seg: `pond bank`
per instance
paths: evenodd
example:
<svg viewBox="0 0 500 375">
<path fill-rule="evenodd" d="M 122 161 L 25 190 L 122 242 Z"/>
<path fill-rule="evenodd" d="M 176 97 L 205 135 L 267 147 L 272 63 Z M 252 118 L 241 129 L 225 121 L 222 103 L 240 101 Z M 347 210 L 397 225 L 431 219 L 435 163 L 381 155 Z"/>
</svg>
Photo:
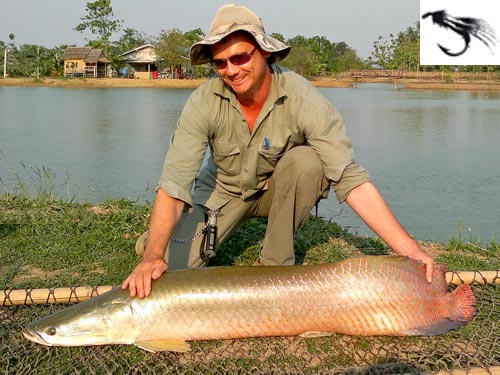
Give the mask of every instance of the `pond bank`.
<svg viewBox="0 0 500 375">
<path fill-rule="evenodd" d="M 51 87 L 76 88 L 119 88 L 123 87 L 128 88 L 195 88 L 204 83 L 207 79 L 180 80 L 178 79 L 150 79 L 102 78 L 77 78 L 73 79 L 67 78 L 46 78 L 39 81 L 25 78 L 8 78 L 6 79 L 0 79 L 0 86 Z M 491 80 L 487 81 L 481 80 L 458 80 L 454 81 L 440 80 L 427 80 L 407 79 L 405 80 L 397 80 L 407 89 L 440 90 L 467 90 L 490 91 L 500 91 L 500 81 Z M 316 87 L 339 88 L 349 88 L 354 87 L 359 83 L 394 83 L 394 80 L 390 79 L 379 78 L 354 80 L 348 77 L 340 77 L 336 78 L 328 77 L 320 77 L 311 81 Z"/>
<path fill-rule="evenodd" d="M 410 89 L 438 90 L 464 90 L 487 91 L 500 91 L 500 81 L 454 81 L 450 82 L 442 81 L 430 81 L 408 80 L 404 82 L 405 88 Z"/>
<path fill-rule="evenodd" d="M 204 83 L 207 79 L 193 79 L 189 80 L 179 79 L 138 79 L 116 78 L 46 78 L 39 81 L 25 78 L 9 78 L 5 79 L 0 79 L 0 86 L 43 87 L 85 88 L 195 88 Z M 313 80 L 313 84 L 319 87 L 353 87 L 353 80 L 346 78 L 331 78 L 321 78 Z"/>
</svg>

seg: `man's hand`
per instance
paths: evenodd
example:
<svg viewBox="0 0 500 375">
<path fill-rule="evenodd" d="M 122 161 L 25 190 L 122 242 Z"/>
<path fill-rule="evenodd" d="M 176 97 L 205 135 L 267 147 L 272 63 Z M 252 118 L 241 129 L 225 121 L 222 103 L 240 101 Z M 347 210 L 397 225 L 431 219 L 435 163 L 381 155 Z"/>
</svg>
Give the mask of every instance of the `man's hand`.
<svg viewBox="0 0 500 375">
<path fill-rule="evenodd" d="M 164 258 L 166 249 L 172 232 L 182 214 L 184 202 L 172 197 L 162 189 L 158 188 L 155 202 L 153 206 L 146 245 L 142 262 L 137 265 L 131 275 L 122 283 L 122 289 L 129 289 L 131 298 L 137 296 L 141 299 L 151 294 L 151 288 L 152 280 L 158 279 L 167 270 L 168 266 Z"/>
<path fill-rule="evenodd" d="M 150 258 L 146 258 L 140 263 L 136 267 L 130 276 L 123 282 L 122 287 L 124 290 L 128 288 L 130 293 L 130 297 L 138 296 L 141 299 L 150 295 L 151 291 L 152 280 L 156 280 L 169 268 L 163 257 L 152 257 Z"/>
<path fill-rule="evenodd" d="M 428 282 L 432 282 L 434 266 L 434 261 L 431 256 L 427 254 L 405 230 L 391 211 L 383 198 L 374 185 L 370 182 L 366 182 L 352 189 L 347 197 L 346 201 L 349 205 L 365 222 L 372 230 L 376 233 L 398 254 L 416 260 L 423 262 L 426 266 L 426 278 Z"/>
<path fill-rule="evenodd" d="M 429 283 L 432 282 L 434 267 L 434 263 L 435 265 L 434 259 L 423 250 L 419 247 L 418 250 L 413 251 L 412 253 L 408 254 L 408 257 L 415 260 L 420 261 L 424 263 L 426 267 L 426 278 Z"/>
</svg>

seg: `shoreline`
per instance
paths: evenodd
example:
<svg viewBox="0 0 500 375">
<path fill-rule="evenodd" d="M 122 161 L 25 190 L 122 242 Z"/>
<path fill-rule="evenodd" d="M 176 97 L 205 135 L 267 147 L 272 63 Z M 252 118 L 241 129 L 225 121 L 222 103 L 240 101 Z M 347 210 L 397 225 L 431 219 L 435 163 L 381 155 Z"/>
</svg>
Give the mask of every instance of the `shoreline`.
<svg viewBox="0 0 500 375">
<path fill-rule="evenodd" d="M 0 79 L 0 86 L 31 87 L 49 87 L 72 88 L 196 88 L 206 81 L 206 79 L 194 79 L 190 80 L 170 79 L 140 79 L 118 78 L 45 78 L 38 81 L 27 78 L 7 78 L 5 79 Z"/>
<path fill-rule="evenodd" d="M 27 78 L 8 78 L 4 79 L 0 79 L 0 87 L 48 87 L 71 88 L 167 88 L 171 89 L 196 88 L 202 84 L 208 79 L 194 79 L 190 80 L 170 79 L 139 79 L 117 78 L 45 78 L 39 81 Z M 366 78 L 357 80 L 345 77 L 332 78 L 330 77 L 322 77 L 311 80 L 312 84 L 317 87 L 336 88 L 352 88 L 361 83 L 388 83 L 402 85 L 398 88 L 413 90 L 456 90 L 479 91 L 500 91 L 500 81 L 468 80 L 459 80 L 450 82 L 445 80 L 433 80 L 401 79 L 396 82 L 392 79 L 377 78 L 369 79 Z"/>
</svg>

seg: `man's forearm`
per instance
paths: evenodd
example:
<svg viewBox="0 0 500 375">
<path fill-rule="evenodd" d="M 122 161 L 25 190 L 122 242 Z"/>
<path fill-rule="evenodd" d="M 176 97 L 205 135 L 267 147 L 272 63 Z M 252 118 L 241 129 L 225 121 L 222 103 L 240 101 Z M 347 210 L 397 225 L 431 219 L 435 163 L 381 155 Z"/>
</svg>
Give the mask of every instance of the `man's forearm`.
<svg viewBox="0 0 500 375">
<path fill-rule="evenodd" d="M 418 245 L 409 235 L 394 215 L 377 189 L 371 182 L 367 182 L 358 186 L 351 191 L 346 199 L 347 204 L 355 211 L 372 230 L 398 254 L 410 256 L 416 251 L 420 251 Z"/>
<path fill-rule="evenodd" d="M 173 198 L 160 188 L 157 193 L 150 220 L 148 237 L 144 255 L 144 258 L 158 256 L 164 256 L 165 250 L 172 235 L 174 229 L 181 216 L 184 205 L 183 201 Z"/>
</svg>

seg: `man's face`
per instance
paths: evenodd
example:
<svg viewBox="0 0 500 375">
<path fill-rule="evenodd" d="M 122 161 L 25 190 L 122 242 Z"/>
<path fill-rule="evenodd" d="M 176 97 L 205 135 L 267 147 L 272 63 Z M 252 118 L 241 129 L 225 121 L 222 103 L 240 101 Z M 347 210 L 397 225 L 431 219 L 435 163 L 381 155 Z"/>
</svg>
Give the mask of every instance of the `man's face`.
<svg viewBox="0 0 500 375">
<path fill-rule="evenodd" d="M 230 35 L 218 43 L 212 46 L 212 56 L 213 60 L 221 62 L 225 60 L 226 63 L 218 64 L 217 70 L 224 82 L 231 87 L 240 99 L 251 98 L 257 95 L 262 87 L 267 75 L 270 74 L 269 67 L 266 60 L 270 53 L 261 50 L 253 39 L 245 34 L 240 34 L 236 33 Z M 239 66 L 241 54 L 246 54 L 251 55 L 249 60 Z M 233 56 L 238 56 L 233 63 L 229 59 Z"/>
</svg>

